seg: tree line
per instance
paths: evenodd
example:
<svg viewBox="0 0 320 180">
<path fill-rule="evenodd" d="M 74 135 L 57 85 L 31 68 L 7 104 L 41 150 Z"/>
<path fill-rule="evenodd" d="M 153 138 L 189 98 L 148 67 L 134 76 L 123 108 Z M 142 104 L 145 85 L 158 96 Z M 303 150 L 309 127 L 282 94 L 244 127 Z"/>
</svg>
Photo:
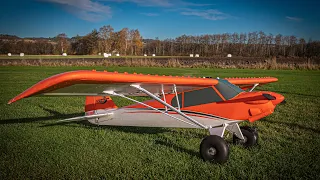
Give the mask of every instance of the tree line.
<svg viewBox="0 0 320 180">
<path fill-rule="evenodd" d="M 218 56 L 225 56 L 230 53 L 234 56 L 253 57 L 268 57 L 273 56 L 296 57 L 320 57 L 320 41 L 313 41 L 309 38 L 308 42 L 303 38 L 299 38 L 293 35 L 287 36 L 279 34 L 275 35 L 262 32 L 236 33 L 209 34 L 193 36 L 189 35 L 184 35 L 174 38 L 159 40 L 158 38 L 154 39 L 143 39 L 138 29 L 132 29 L 124 28 L 119 31 L 115 31 L 110 25 L 101 27 L 98 31 L 96 29 L 84 36 L 77 36 L 69 38 L 63 33 L 51 38 L 20 38 L 15 36 L 5 35 L 0 35 L 0 54 L 12 53 L 39 54 L 45 55 L 50 54 L 58 55 L 64 53 L 78 55 L 96 55 L 99 53 L 118 53 L 122 55 L 139 56 L 146 54 L 150 55 L 153 54 L 165 56 L 185 56 L 191 54 L 198 54 L 205 57 Z"/>
</svg>

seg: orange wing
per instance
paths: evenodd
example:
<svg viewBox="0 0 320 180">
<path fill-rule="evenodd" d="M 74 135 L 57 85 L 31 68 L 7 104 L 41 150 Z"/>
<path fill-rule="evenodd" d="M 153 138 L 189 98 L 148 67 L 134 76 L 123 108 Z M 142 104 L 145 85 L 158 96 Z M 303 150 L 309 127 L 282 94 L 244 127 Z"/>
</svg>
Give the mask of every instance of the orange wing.
<svg viewBox="0 0 320 180">
<path fill-rule="evenodd" d="M 256 78 L 224 78 L 227 80 L 231 83 L 236 85 L 245 90 L 250 88 L 254 86 L 255 84 L 259 84 L 259 86 L 278 81 L 278 79 L 273 77 L 260 77 Z"/>
<path fill-rule="evenodd" d="M 138 96 L 144 96 L 145 94 L 140 92 L 135 88 L 130 86 L 134 84 L 138 84 L 145 89 L 154 94 L 161 94 L 163 89 L 165 94 L 171 93 L 174 84 L 179 92 L 190 90 L 201 87 L 206 87 L 215 85 L 219 82 L 218 79 L 190 77 L 166 76 L 150 75 L 121 73 L 115 72 L 108 72 L 106 71 L 102 72 L 83 70 L 67 72 L 52 76 L 39 82 L 12 99 L 7 103 L 9 104 L 21 99 L 24 98 L 37 95 L 44 95 L 59 96 L 66 95 L 68 96 L 75 95 L 94 96 L 105 95 L 104 91 L 113 91 L 123 95 Z M 251 86 L 257 83 L 264 84 L 277 81 L 277 78 L 266 77 L 268 78 L 225 78 L 230 82 L 241 87 Z"/>
<path fill-rule="evenodd" d="M 208 79 L 192 77 L 164 76 L 153 75 L 133 74 L 113 72 L 102 72 L 83 70 L 75 71 L 67 72 L 52 76 L 39 82 L 9 101 L 8 104 L 12 103 L 23 98 L 38 95 L 81 95 L 90 96 L 103 95 L 103 91 L 114 91 L 121 94 L 133 96 L 139 96 L 144 95 L 135 88 L 131 87 L 132 84 L 138 84 L 152 93 L 157 94 L 161 94 L 162 86 L 164 86 L 165 93 L 172 93 L 172 88 L 175 84 L 177 88 L 177 92 L 180 92 L 196 88 L 212 86 L 219 82 L 215 79 Z"/>
</svg>

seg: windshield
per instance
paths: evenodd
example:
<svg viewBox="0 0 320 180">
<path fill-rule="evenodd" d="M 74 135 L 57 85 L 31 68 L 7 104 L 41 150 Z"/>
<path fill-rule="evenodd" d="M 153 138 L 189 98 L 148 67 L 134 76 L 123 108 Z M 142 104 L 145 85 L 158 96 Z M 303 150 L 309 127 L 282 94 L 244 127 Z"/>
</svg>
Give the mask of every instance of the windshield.
<svg viewBox="0 0 320 180">
<path fill-rule="evenodd" d="M 234 97 L 240 93 L 245 91 L 242 90 L 242 89 L 235 85 L 230 83 L 230 82 L 224 79 L 218 79 L 219 83 L 215 85 L 215 88 L 223 95 L 226 100 L 228 100 Z"/>
</svg>

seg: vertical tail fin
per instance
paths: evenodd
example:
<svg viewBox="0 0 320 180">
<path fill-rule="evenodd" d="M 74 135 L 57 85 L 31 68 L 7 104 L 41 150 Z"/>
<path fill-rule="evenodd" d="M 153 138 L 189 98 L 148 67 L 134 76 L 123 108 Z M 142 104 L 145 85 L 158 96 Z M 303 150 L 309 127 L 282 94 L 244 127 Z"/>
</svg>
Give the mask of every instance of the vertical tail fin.
<svg viewBox="0 0 320 180">
<path fill-rule="evenodd" d="M 117 107 L 113 101 L 110 96 L 88 96 L 86 97 L 85 112 L 87 112 L 92 111 L 100 109 L 112 109 L 117 108 Z"/>
</svg>

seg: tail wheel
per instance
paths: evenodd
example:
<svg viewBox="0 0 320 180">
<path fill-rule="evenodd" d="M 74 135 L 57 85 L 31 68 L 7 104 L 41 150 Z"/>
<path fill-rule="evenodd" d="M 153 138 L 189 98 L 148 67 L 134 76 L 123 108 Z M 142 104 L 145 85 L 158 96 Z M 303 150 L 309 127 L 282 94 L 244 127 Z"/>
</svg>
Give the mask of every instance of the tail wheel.
<svg viewBox="0 0 320 180">
<path fill-rule="evenodd" d="M 202 141 L 200 145 L 200 154 L 203 160 L 208 161 L 220 163 L 224 163 L 228 160 L 229 154 L 229 150 L 228 145 L 224 139 L 219 136 L 215 135 L 212 135 L 205 137 Z"/>
<path fill-rule="evenodd" d="M 242 126 L 241 131 L 243 135 L 244 139 L 241 139 L 234 135 L 233 138 L 233 142 L 236 144 L 240 144 L 244 146 L 245 147 L 250 147 L 256 145 L 258 141 L 258 135 L 257 131 L 252 128 L 248 127 L 243 127 Z"/>
<path fill-rule="evenodd" d="M 258 132 L 256 127 L 244 126 L 240 128 L 243 129 L 247 130 L 255 135 L 254 136 L 254 137 L 256 141 L 255 143 L 257 144 L 258 142 L 258 138 L 259 140 L 258 136 Z"/>
</svg>

